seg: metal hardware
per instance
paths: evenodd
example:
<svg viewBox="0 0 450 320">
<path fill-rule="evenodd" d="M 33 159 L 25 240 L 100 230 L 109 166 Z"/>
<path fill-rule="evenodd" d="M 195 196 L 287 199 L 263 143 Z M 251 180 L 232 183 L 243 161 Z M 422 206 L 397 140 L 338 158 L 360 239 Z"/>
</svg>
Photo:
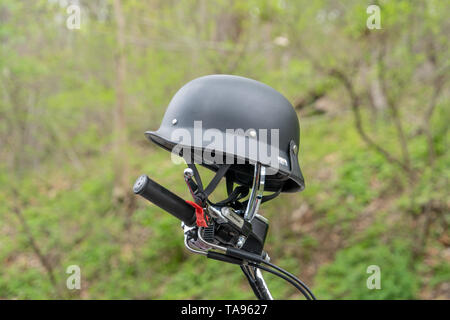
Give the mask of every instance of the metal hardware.
<svg viewBox="0 0 450 320">
<path fill-rule="evenodd" d="M 262 257 L 266 262 L 270 262 L 270 256 L 266 253 L 268 252 L 263 251 L 262 256 Z"/>
<path fill-rule="evenodd" d="M 244 220 L 240 216 L 236 214 L 232 208 L 228 207 L 222 207 L 221 211 L 222 215 L 239 228 L 242 229 L 242 228 L 244 224 Z"/>
<path fill-rule="evenodd" d="M 182 227 L 184 234 L 184 243 L 186 248 L 190 251 L 194 253 L 199 254 L 206 255 L 207 250 L 201 250 L 200 248 L 194 249 L 189 245 L 188 238 L 188 233 L 196 228 L 197 227 L 190 227 L 186 226 L 182 221 L 181 226 Z"/>
<path fill-rule="evenodd" d="M 184 238 L 184 243 L 186 248 L 191 252 L 198 254 L 205 255 L 206 257 L 207 251 L 203 251 L 194 249 L 188 244 L 187 235 L 185 235 Z"/>
<path fill-rule="evenodd" d="M 267 224 L 269 224 L 269 220 L 265 217 L 257 213 L 255 213 L 254 217 L 259 219 Z"/>
<path fill-rule="evenodd" d="M 194 173 L 192 169 L 190 168 L 186 168 L 184 171 L 183 176 L 184 174 L 184 179 L 191 195 L 195 202 L 197 203 L 197 199 L 195 194 L 198 189 L 198 187 L 197 185 L 192 178 L 194 175 Z"/>
<path fill-rule="evenodd" d="M 221 246 L 208 242 L 205 240 L 203 238 L 201 234 L 201 233 L 203 229 L 201 226 L 199 229 L 198 227 L 198 236 L 199 240 L 203 242 L 205 244 L 215 249 L 219 250 L 223 252 L 226 252 L 227 250 L 225 247 Z"/>
<path fill-rule="evenodd" d="M 186 180 L 186 178 L 188 179 L 192 178 L 194 174 L 193 170 L 190 168 L 186 168 L 184 171 L 184 176 Z"/>
<path fill-rule="evenodd" d="M 219 224 L 228 223 L 228 219 L 222 215 L 221 209 L 219 207 L 211 206 L 211 205 L 207 207 L 209 213 L 212 217 L 216 219 L 215 222 L 217 222 Z"/>
<path fill-rule="evenodd" d="M 245 244 L 246 238 L 246 237 L 242 235 L 240 236 L 239 236 L 236 246 L 236 247 L 240 249 Z"/>
<path fill-rule="evenodd" d="M 258 163 L 255 166 L 252 190 L 249 198 L 247 207 L 244 216 L 244 220 L 251 221 L 256 213 L 257 213 L 262 200 L 264 188 L 266 171 L 265 167 Z"/>
<path fill-rule="evenodd" d="M 264 279 L 260 270 L 260 269 L 253 267 L 254 269 L 254 275 L 258 285 L 260 288 L 262 293 L 265 295 L 268 300 L 273 300 L 273 298 Z"/>
</svg>

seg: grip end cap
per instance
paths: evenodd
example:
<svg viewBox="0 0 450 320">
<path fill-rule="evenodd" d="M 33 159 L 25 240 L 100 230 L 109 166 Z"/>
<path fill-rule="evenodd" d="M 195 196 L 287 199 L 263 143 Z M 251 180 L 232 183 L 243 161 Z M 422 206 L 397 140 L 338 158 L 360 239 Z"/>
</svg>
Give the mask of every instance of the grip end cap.
<svg viewBox="0 0 450 320">
<path fill-rule="evenodd" d="M 134 184 L 133 188 L 133 192 L 136 194 L 140 194 L 148 183 L 149 179 L 147 175 L 144 174 L 137 178 L 137 179 Z"/>
</svg>

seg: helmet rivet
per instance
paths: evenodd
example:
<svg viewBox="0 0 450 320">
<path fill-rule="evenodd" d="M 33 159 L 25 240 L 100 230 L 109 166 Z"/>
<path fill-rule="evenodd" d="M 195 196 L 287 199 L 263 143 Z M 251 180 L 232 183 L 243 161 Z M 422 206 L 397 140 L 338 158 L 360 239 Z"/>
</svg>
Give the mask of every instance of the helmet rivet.
<svg viewBox="0 0 450 320">
<path fill-rule="evenodd" d="M 172 121 L 172 125 L 176 125 L 178 121 L 177 120 L 175 117 Z"/>
<path fill-rule="evenodd" d="M 298 149 L 297 145 L 294 144 L 293 147 L 293 151 L 296 155 L 298 150 Z"/>
<path fill-rule="evenodd" d="M 186 168 L 184 171 L 184 176 L 185 178 L 189 178 L 189 179 L 193 177 L 194 174 L 192 169 L 190 168 Z"/>
<path fill-rule="evenodd" d="M 257 137 L 256 136 L 256 131 L 252 129 L 252 130 L 249 131 L 249 136 L 253 138 Z"/>
</svg>

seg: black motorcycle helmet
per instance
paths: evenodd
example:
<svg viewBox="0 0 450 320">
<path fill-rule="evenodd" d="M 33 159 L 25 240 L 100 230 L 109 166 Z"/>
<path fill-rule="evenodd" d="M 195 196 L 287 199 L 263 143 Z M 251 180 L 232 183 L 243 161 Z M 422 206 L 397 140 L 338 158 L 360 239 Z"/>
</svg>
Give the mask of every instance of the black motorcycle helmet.
<svg viewBox="0 0 450 320">
<path fill-rule="evenodd" d="M 228 75 L 209 75 L 192 80 L 182 87 L 173 97 L 166 111 L 160 127 L 157 131 L 146 131 L 146 136 L 156 144 L 170 151 L 177 145 L 195 150 L 218 152 L 227 157 L 232 157 L 235 162 L 227 167 L 226 181 L 250 188 L 252 184 L 255 163 L 260 163 L 273 173 L 266 177 L 264 190 L 278 192 L 294 192 L 303 190 L 305 186 L 303 177 L 298 161 L 299 139 L 299 122 L 296 112 L 288 100 L 273 88 L 254 80 L 238 76 Z M 236 147 L 226 149 L 226 141 L 195 141 L 185 142 L 173 137 L 176 129 L 182 129 L 194 136 L 195 121 L 201 121 L 201 131 L 212 130 L 230 138 L 229 129 L 242 129 L 242 131 L 231 135 L 237 143 L 250 143 L 250 139 L 256 139 L 258 148 L 265 148 L 277 154 L 276 163 L 267 160 Z M 274 129 L 278 131 L 278 140 L 276 144 L 269 134 L 265 142 L 258 136 L 265 130 L 269 131 Z M 217 171 L 222 167 L 224 163 L 206 162 L 197 159 L 195 161 L 212 170 Z"/>
</svg>

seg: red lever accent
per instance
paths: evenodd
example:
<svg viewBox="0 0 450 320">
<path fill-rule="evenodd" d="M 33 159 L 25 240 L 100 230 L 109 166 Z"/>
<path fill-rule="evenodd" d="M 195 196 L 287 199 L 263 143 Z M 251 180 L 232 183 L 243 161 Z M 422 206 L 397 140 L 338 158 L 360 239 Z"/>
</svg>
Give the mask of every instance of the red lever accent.
<svg viewBox="0 0 450 320">
<path fill-rule="evenodd" d="M 202 227 L 208 227 L 207 220 L 208 222 L 208 218 L 206 215 L 206 221 L 203 209 L 203 208 L 194 202 L 186 200 L 186 202 L 195 208 L 196 220 L 196 222 L 197 226 Z"/>
</svg>

